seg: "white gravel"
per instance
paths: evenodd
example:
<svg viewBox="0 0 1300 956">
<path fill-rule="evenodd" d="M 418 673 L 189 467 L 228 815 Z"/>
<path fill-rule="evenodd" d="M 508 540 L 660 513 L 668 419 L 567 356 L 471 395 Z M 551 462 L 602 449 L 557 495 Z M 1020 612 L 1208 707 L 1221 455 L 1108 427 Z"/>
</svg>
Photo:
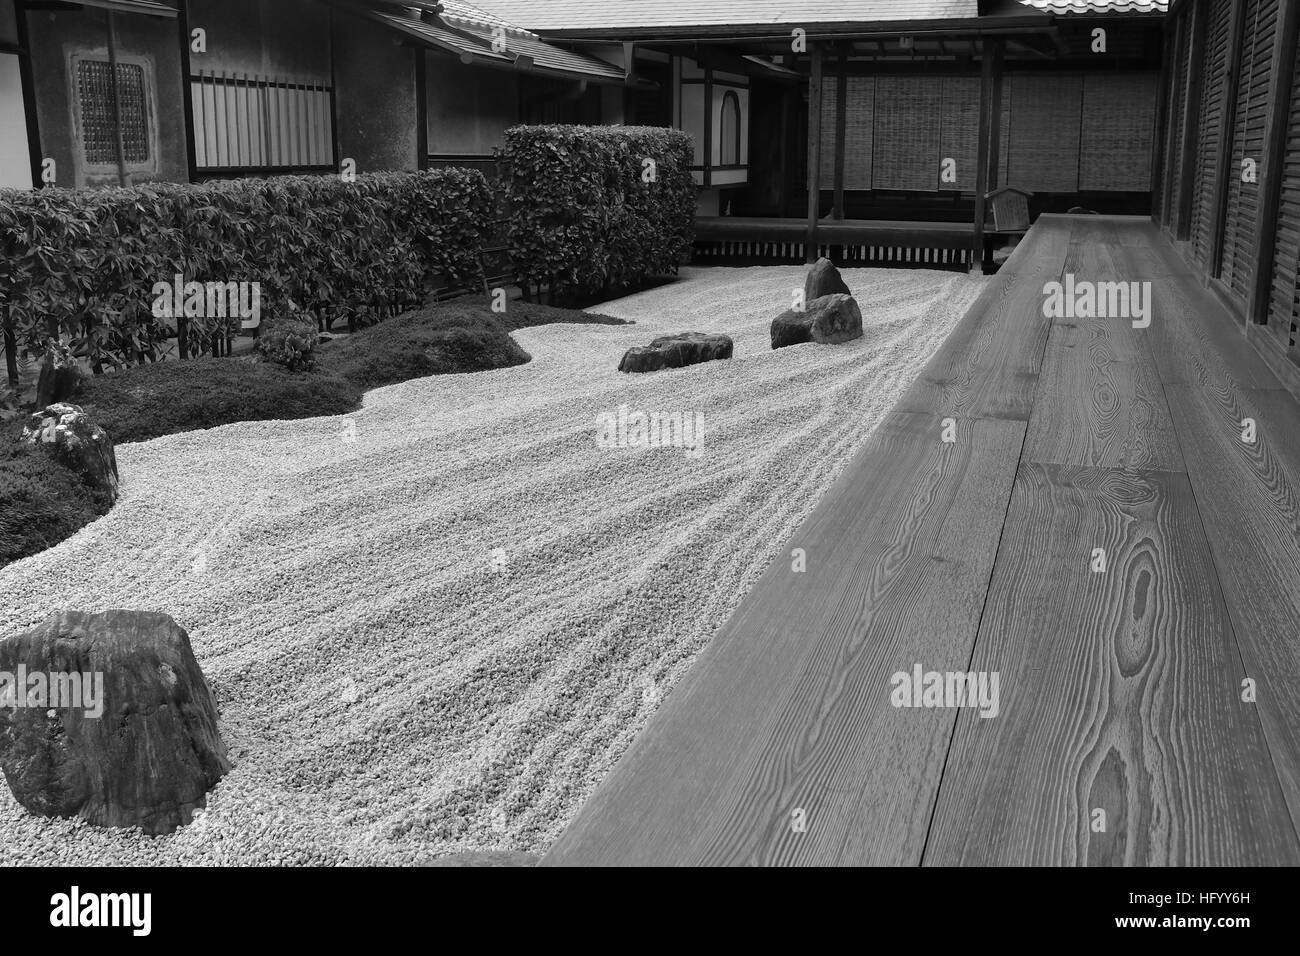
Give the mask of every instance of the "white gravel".
<svg viewBox="0 0 1300 956">
<path fill-rule="evenodd" d="M 866 335 L 850 344 L 769 350 L 768 324 L 802 284 L 803 268 L 684 269 L 681 281 L 598 308 L 636 326 L 549 326 L 515 333 L 533 363 L 493 372 L 428 378 L 373 391 L 354 415 L 283 423 L 248 423 L 117 447 L 124 495 L 111 513 L 54 549 L 0 571 L 0 634 L 11 634 L 62 608 L 167 611 L 186 629 L 220 704 L 221 728 L 235 765 L 194 824 L 165 839 L 31 817 L 0 787 L 0 862 L 23 864 L 405 864 L 466 849 L 545 850 L 972 302 L 981 280 L 943 271 L 851 270 L 844 275 L 863 307 Z M 623 405 L 645 412 L 704 414 L 704 452 L 693 456 L 678 448 L 598 448 L 596 420 Z M 733 360 L 638 376 L 614 371 L 623 350 L 660 334 L 688 329 L 727 333 L 736 340 Z"/>
</svg>

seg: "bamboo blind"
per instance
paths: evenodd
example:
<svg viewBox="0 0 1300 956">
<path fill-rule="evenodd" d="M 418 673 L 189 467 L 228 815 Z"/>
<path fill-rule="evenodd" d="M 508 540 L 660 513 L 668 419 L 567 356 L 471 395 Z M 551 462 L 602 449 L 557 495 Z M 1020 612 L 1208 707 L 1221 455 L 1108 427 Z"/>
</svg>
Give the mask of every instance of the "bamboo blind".
<svg viewBox="0 0 1300 956">
<path fill-rule="evenodd" d="M 951 76 L 942 79 L 942 106 L 940 130 L 940 161 L 951 157 L 956 163 L 956 183 L 946 183 L 936 176 L 939 191 L 973 191 L 976 187 L 980 94 L 980 78 L 973 76 Z"/>
<path fill-rule="evenodd" d="M 1128 191 L 1145 192 L 1152 188 L 1151 153 L 1155 130 L 1155 100 L 1158 93 L 1158 76 L 1150 72 L 1085 75 L 1083 79 L 1079 164 L 1079 190 L 1084 191 Z"/>
<path fill-rule="evenodd" d="M 937 186 L 941 128 L 942 92 L 941 78 L 928 76 L 879 76 L 876 84 L 873 165 L 873 184 L 876 189 L 935 190 Z"/>
<path fill-rule="evenodd" d="M 1007 179 L 1005 184 L 1036 192 L 1073 192 L 1078 191 L 1083 81 L 1080 74 L 1014 74 L 1011 83 L 1013 97 Z"/>
<path fill-rule="evenodd" d="M 1204 84 L 1198 119 L 1199 130 L 1194 183 L 1191 230 L 1192 247 L 1195 257 L 1204 264 L 1208 261 L 1212 245 L 1213 209 L 1218 168 L 1217 158 L 1221 140 L 1220 123 L 1227 105 L 1224 101 L 1227 93 L 1228 40 L 1233 12 L 1231 0 L 1213 0 L 1209 15 L 1209 30 L 1202 69 Z"/>
<path fill-rule="evenodd" d="M 850 76 L 847 80 L 844 181 L 845 188 L 851 190 L 868 190 L 872 188 L 872 152 L 873 148 L 875 77 Z M 824 82 L 822 106 L 822 133 L 821 184 L 823 189 L 832 189 L 834 178 L 836 122 L 836 107 L 838 91 L 838 77 L 828 77 Z"/>
</svg>

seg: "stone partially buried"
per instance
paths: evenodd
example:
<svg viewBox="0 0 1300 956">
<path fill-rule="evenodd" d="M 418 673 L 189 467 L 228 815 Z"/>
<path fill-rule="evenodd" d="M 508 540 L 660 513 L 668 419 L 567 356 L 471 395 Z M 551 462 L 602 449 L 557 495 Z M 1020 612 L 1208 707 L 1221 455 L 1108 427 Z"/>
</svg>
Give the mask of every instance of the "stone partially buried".
<svg viewBox="0 0 1300 956">
<path fill-rule="evenodd" d="M 863 335 L 861 312 L 853 297 L 846 294 L 831 294 L 808 302 L 804 311 L 789 310 L 773 320 L 771 327 L 771 347 L 775 349 L 808 342 L 827 344 L 838 344 L 859 338 Z"/>
<path fill-rule="evenodd" d="M 804 299 L 806 303 L 830 294 L 851 294 L 851 290 L 844 281 L 838 269 L 829 259 L 821 257 L 810 267 L 805 282 Z"/>
<path fill-rule="evenodd" d="M 733 353 L 733 340 L 727 335 L 687 332 L 658 337 L 647 346 L 637 346 L 627 350 L 620 363 L 618 370 L 622 372 L 638 373 L 655 371 L 667 368 L 679 368 L 704 362 L 731 358 Z"/>
<path fill-rule="evenodd" d="M 166 613 L 114 610 L 93 614 L 69 610 L 52 616 L 36 627 L 0 642 L 0 770 L 18 802 L 31 813 L 49 817 L 77 817 L 104 827 L 139 827 L 151 835 L 167 834 L 190 822 L 194 811 L 206 805 L 206 794 L 231 768 L 218 730 L 216 701 L 193 655 L 187 633 Z"/>
<path fill-rule="evenodd" d="M 66 403 L 57 403 L 31 415 L 22 435 L 23 440 L 43 448 L 55 459 L 66 465 L 89 485 L 108 494 L 110 501 L 116 501 L 119 483 L 114 447 L 107 434 L 79 406 Z"/>
</svg>

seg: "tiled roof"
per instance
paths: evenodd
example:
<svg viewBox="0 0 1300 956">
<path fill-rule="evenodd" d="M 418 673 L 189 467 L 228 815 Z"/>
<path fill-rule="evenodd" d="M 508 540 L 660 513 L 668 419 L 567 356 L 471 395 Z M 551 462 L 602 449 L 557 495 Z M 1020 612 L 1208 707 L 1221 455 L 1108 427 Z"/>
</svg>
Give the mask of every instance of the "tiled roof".
<svg viewBox="0 0 1300 956">
<path fill-rule="evenodd" d="M 565 50 L 542 41 L 537 35 L 519 27 L 489 12 L 460 0 L 442 0 L 444 11 L 440 17 L 448 25 L 475 36 L 490 47 L 494 29 L 501 28 L 506 31 L 508 51 L 514 55 L 530 57 L 534 64 L 543 69 L 602 77 L 622 82 L 625 72 L 620 68 L 586 55 Z"/>
<path fill-rule="evenodd" d="M 363 8 L 366 14 L 415 40 L 471 60 L 503 66 L 513 66 L 530 72 L 561 73 L 608 83 L 624 83 L 624 69 L 587 55 L 566 50 L 544 42 L 534 34 L 517 27 L 494 15 L 458 0 L 445 0 L 440 22 L 422 19 L 415 10 L 397 14 L 392 6 Z M 493 50 L 493 30 L 499 27 L 506 29 L 506 52 L 498 53 Z"/>
<path fill-rule="evenodd" d="M 1059 15 L 1098 14 L 1144 14 L 1167 13 L 1170 0 L 1019 0 L 1022 4 L 1047 13 Z"/>
<path fill-rule="evenodd" d="M 544 34 L 560 31 L 637 29 L 675 27 L 778 24 L 796 26 L 803 24 L 920 20 L 974 19 L 978 14 L 978 0 L 477 0 L 477 5 L 526 28 Z"/>
</svg>

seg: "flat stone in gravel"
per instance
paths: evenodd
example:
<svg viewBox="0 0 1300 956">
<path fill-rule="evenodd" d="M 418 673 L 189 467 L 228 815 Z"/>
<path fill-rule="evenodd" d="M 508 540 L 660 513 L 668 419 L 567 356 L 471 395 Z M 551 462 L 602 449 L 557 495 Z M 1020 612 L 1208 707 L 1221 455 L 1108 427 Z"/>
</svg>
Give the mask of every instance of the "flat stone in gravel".
<svg viewBox="0 0 1300 956">
<path fill-rule="evenodd" d="M 828 259 L 822 256 L 809 269 L 805 282 L 805 304 L 824 296 L 839 293 L 852 294 L 836 266 Z"/>
<path fill-rule="evenodd" d="M 116 500 L 119 482 L 114 447 L 105 431 L 94 423 L 80 406 L 66 403 L 58 403 L 32 414 L 23 432 L 23 440 L 45 448 L 51 456 L 69 467 L 89 484 L 108 493 L 112 501 Z"/>
<path fill-rule="evenodd" d="M 0 767 L 16 800 L 31 813 L 48 817 L 79 817 L 93 824 L 110 827 L 139 827 L 149 835 L 167 834 L 190 822 L 194 811 L 205 806 L 207 793 L 231 768 L 217 728 L 217 704 L 193 655 L 187 634 L 167 614 L 118 610 L 95 614 L 65 610 L 32 629 L 0 642 L 0 676 L 0 695 Z"/>
<path fill-rule="evenodd" d="M 619 364 L 619 371 L 636 373 L 656 371 L 666 368 L 679 368 L 704 362 L 731 358 L 733 353 L 733 341 L 729 336 L 721 334 L 706 334 L 695 332 L 687 332 L 658 337 L 647 346 L 636 346 L 627 350 Z"/>
<path fill-rule="evenodd" d="M 789 310 L 773 320 L 771 327 L 771 348 L 776 349 L 791 345 L 813 342 L 824 344 L 838 344 L 859 338 L 863 335 L 862 315 L 853 296 L 841 293 L 828 295 L 809 301 L 804 311 Z"/>
</svg>

